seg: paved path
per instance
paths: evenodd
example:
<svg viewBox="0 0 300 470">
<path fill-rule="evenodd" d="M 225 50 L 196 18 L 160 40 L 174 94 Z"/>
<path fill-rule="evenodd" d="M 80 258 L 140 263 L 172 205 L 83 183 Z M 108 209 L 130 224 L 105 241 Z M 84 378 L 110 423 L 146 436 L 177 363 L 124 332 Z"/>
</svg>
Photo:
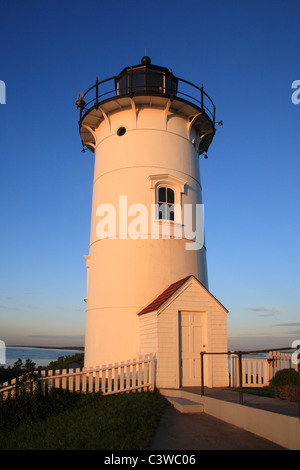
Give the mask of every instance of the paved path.
<svg viewBox="0 0 300 470">
<path fill-rule="evenodd" d="M 168 406 L 153 437 L 150 449 L 153 450 L 285 450 L 285 449 L 269 441 L 259 437 L 242 429 L 217 419 L 204 413 L 194 414 L 182 414 L 171 406 Z"/>
<path fill-rule="evenodd" d="M 290 402 L 283 400 L 261 396 L 248 393 L 245 390 L 243 393 L 243 401 L 244 405 L 255 408 L 262 409 L 266 411 L 274 412 L 279 414 L 283 414 L 289 416 L 299 417 L 299 402 Z M 239 392 L 228 389 L 207 389 L 204 394 L 209 397 L 238 404 L 239 402 Z M 189 387 L 182 390 L 184 390 L 195 393 L 201 396 L 201 391 L 200 387 Z"/>
</svg>

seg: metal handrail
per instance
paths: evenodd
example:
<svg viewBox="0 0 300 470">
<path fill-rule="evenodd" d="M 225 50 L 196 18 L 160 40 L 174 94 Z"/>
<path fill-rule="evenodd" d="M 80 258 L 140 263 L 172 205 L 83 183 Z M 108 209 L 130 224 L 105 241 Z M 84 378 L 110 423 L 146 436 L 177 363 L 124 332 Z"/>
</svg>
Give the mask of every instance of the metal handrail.
<svg viewBox="0 0 300 470">
<path fill-rule="evenodd" d="M 243 356 L 259 353 L 263 353 L 272 351 L 277 352 L 275 351 L 280 351 L 295 350 L 295 348 L 288 347 L 286 348 L 262 349 L 261 350 L 239 351 L 214 352 L 200 351 L 201 373 L 201 395 L 204 396 L 204 355 L 237 355 L 239 361 L 238 365 L 239 369 L 239 403 L 243 406 L 243 396 L 242 373 L 242 355 Z M 295 351 L 299 351 L 299 357 L 297 369 L 298 375 L 299 392 L 298 403 L 299 405 L 298 416 L 300 420 L 300 345 L 298 345 Z"/>
<path fill-rule="evenodd" d="M 215 125 L 215 116 L 216 108 L 212 100 L 204 90 L 203 85 L 200 87 L 184 79 L 176 77 L 172 75 L 172 79 L 178 83 L 183 83 L 187 85 L 197 92 L 200 96 L 187 93 L 178 89 L 178 86 L 175 94 L 169 93 L 159 92 L 156 90 L 151 90 L 151 86 L 145 88 L 144 86 L 131 86 L 131 91 L 130 93 L 124 88 L 119 89 L 117 94 L 115 82 L 123 77 L 125 74 L 120 74 L 100 81 L 96 77 L 96 83 L 87 90 L 84 94 L 80 94 L 76 102 L 77 107 L 80 111 L 80 121 L 82 120 L 85 114 L 89 112 L 92 108 L 97 107 L 104 102 L 107 98 L 104 97 L 112 98 L 126 96 L 137 93 L 138 94 L 146 94 L 148 93 L 160 96 L 174 97 L 178 95 L 188 98 L 194 104 L 203 112 L 207 113 L 212 121 L 214 127 Z M 114 81 L 114 87 L 108 91 L 102 92 L 104 84 L 111 81 Z M 94 96 L 86 102 L 86 98 L 94 89 Z M 164 76 L 163 72 L 158 72 L 151 70 L 151 73 L 156 73 Z"/>
</svg>

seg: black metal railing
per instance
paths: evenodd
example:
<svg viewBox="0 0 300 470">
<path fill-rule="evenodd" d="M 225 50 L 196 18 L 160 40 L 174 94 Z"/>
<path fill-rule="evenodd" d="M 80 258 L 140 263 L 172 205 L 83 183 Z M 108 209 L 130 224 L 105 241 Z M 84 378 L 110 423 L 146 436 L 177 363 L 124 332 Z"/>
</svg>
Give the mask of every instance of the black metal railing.
<svg viewBox="0 0 300 470">
<path fill-rule="evenodd" d="M 238 357 L 239 385 L 239 402 L 242 406 L 244 404 L 243 397 L 243 382 L 242 375 L 243 377 L 242 364 L 242 360 L 243 356 L 251 355 L 259 353 L 265 353 L 269 352 L 296 350 L 290 347 L 285 348 L 279 348 L 262 350 L 242 351 L 213 352 L 202 351 L 200 354 L 201 370 L 201 395 L 205 395 L 204 370 L 204 356 L 207 355 L 228 355 L 226 356 L 235 355 Z M 299 388 L 298 393 L 298 416 L 300 420 L 300 346 L 296 347 L 298 362 L 297 361 L 298 383 Z"/>
<path fill-rule="evenodd" d="M 76 102 L 77 107 L 80 111 L 80 122 L 91 109 L 96 108 L 106 101 L 114 98 L 123 96 L 146 95 L 163 95 L 173 99 L 177 97 L 194 105 L 199 109 L 199 111 L 206 114 L 212 122 L 215 127 L 215 122 L 216 108 L 212 100 L 204 90 L 203 84 L 199 87 L 188 81 L 160 71 L 151 70 L 151 79 L 146 82 L 147 73 L 140 71 L 134 71 L 134 81 L 130 81 L 130 73 L 123 74 L 111 77 L 101 81 L 96 78 L 96 83 L 84 93 L 80 93 Z M 156 73 L 156 79 L 154 78 Z"/>
</svg>

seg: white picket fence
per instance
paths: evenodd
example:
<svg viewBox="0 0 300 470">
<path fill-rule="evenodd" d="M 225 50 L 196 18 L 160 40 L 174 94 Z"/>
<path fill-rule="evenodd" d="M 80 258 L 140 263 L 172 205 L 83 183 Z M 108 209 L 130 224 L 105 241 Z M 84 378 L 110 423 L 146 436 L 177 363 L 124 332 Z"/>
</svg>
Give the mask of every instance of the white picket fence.
<svg viewBox="0 0 300 470">
<path fill-rule="evenodd" d="M 129 360 L 128 361 L 95 368 L 86 369 L 64 370 L 43 370 L 40 374 L 36 371 L 36 377 L 41 387 L 42 393 L 45 394 L 53 388 L 83 393 L 95 393 L 100 392 L 104 395 L 108 395 L 125 392 L 147 390 L 154 390 L 154 356 L 151 354 L 140 358 Z M 4 383 L 0 389 L 0 393 L 4 398 L 15 395 L 18 379 L 14 379 L 9 383 Z M 26 386 L 31 393 L 35 386 L 34 381 L 30 381 Z"/>
<path fill-rule="evenodd" d="M 271 351 L 268 355 L 263 357 L 247 356 L 242 357 L 242 387 L 258 387 L 267 386 L 276 373 L 277 371 L 288 368 L 293 368 L 297 370 L 297 365 L 294 364 L 292 360 L 292 353 L 284 353 L 280 351 Z M 231 355 L 230 360 L 231 387 L 236 387 L 240 385 L 239 372 L 239 359 L 237 355 Z"/>
</svg>

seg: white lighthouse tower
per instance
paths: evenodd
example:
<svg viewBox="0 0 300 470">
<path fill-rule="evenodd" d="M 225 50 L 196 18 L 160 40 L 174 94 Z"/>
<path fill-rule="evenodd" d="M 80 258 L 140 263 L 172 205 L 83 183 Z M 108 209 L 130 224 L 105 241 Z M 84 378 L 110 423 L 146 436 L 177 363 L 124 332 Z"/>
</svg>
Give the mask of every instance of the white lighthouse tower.
<svg viewBox="0 0 300 470">
<path fill-rule="evenodd" d="M 157 361 L 157 383 L 162 386 L 179 386 L 199 384 L 200 352 L 204 350 L 212 352 L 225 351 L 227 347 L 226 324 L 227 310 L 209 293 L 202 213 L 202 195 L 199 167 L 199 156 L 206 153 L 215 133 L 215 106 L 203 89 L 177 77 L 168 68 L 152 65 L 149 57 L 144 56 L 140 64 L 128 67 L 115 77 L 96 82 L 84 95 L 80 94 L 76 103 L 80 111 L 79 127 L 83 147 L 94 153 L 95 160 L 89 253 L 86 257 L 87 271 L 85 367 L 93 367 L 124 361 L 143 354 L 154 353 Z M 210 359 L 210 368 L 206 373 L 207 383 L 214 386 L 227 384 L 226 361 L 217 355 Z M 212 375 L 212 366 L 217 372 Z"/>
</svg>

